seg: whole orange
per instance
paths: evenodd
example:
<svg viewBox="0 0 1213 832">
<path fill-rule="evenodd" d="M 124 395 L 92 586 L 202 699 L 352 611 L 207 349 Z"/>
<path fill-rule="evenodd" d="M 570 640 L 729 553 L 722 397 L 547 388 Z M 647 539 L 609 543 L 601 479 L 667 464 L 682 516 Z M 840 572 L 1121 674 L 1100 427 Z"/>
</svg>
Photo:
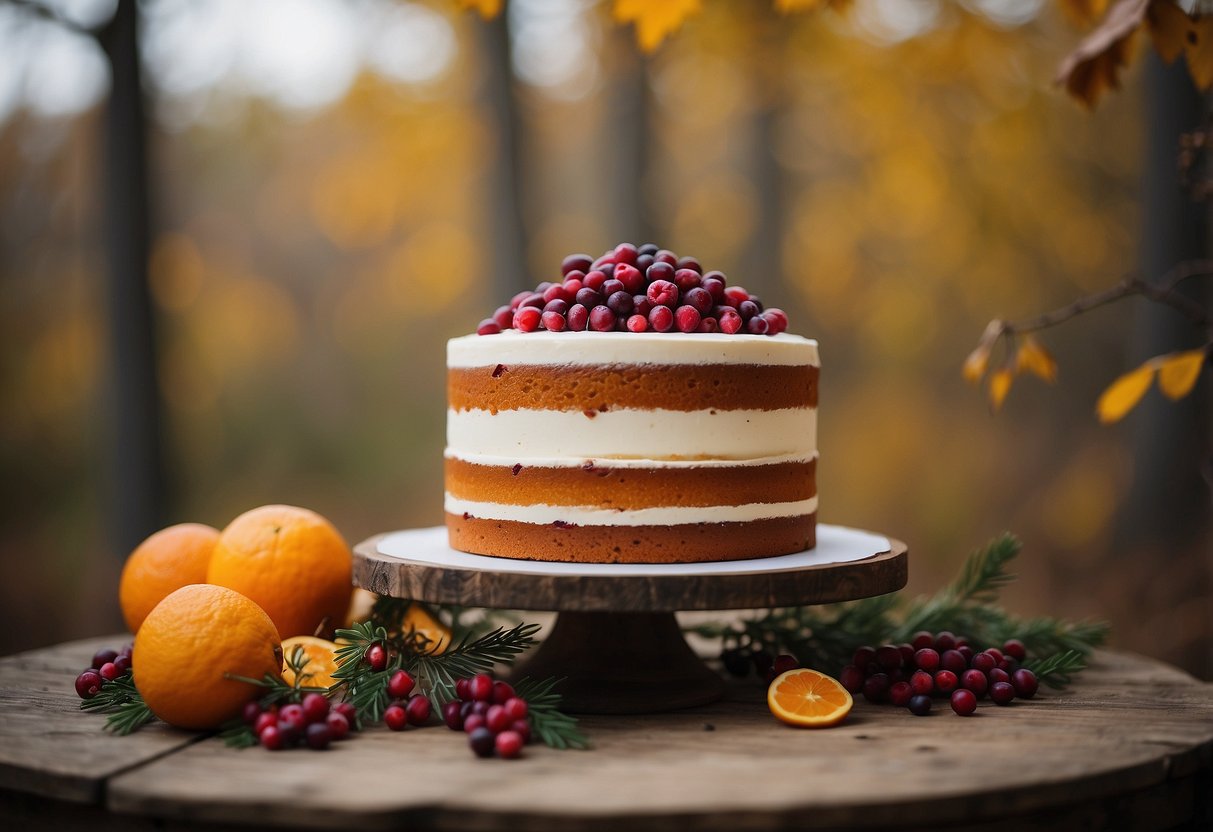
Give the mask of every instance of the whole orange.
<svg viewBox="0 0 1213 832">
<path fill-rule="evenodd" d="M 238 715 L 245 704 L 263 691 L 254 685 L 228 678 L 228 674 L 260 680 L 267 673 L 278 676 L 282 667 L 281 649 L 277 631 L 268 615 L 249 599 L 231 589 L 205 584 L 193 584 L 172 592 L 149 613 L 135 638 L 132 656 L 133 677 L 136 688 L 155 715 L 169 724 L 188 729 L 211 729 Z"/>
<path fill-rule="evenodd" d="M 218 529 L 195 523 L 183 523 L 160 530 L 143 541 L 129 556 L 122 571 L 119 589 L 120 604 L 127 625 L 131 632 L 137 632 L 145 618 L 164 597 L 182 586 L 205 582 L 210 558 L 219 537 Z"/>
<path fill-rule="evenodd" d="M 207 582 L 235 589 L 260 605 L 275 623 L 281 636 L 310 635 L 321 628 L 330 629 L 343 623 L 350 599 L 352 580 L 352 557 L 349 547 L 334 526 L 315 512 L 294 506 L 272 505 L 254 509 L 237 517 L 222 532 L 209 564 Z"/>
</svg>

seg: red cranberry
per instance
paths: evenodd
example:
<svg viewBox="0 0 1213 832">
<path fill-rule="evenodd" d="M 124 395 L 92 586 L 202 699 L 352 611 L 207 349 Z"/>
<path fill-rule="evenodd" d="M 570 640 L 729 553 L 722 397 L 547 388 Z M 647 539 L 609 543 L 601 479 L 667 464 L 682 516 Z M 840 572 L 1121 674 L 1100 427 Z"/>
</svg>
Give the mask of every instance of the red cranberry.
<svg viewBox="0 0 1213 832">
<path fill-rule="evenodd" d="M 346 717 L 340 713 L 332 712 L 327 717 L 325 722 L 334 741 L 340 741 L 345 739 L 350 732 L 350 724 Z"/>
<path fill-rule="evenodd" d="M 492 731 L 482 726 L 473 731 L 469 732 L 469 746 L 478 757 L 487 758 L 493 755 L 495 747 L 495 737 Z"/>
<path fill-rule="evenodd" d="M 737 310 L 747 322 L 759 314 L 760 311 L 756 303 L 751 300 L 747 300 L 739 303 Z"/>
<path fill-rule="evenodd" d="M 614 329 L 615 321 L 615 315 L 609 307 L 604 305 L 597 305 L 590 311 L 589 320 L 589 327 L 595 331 L 604 332 L 610 331 Z"/>
<path fill-rule="evenodd" d="M 402 669 L 392 674 L 388 681 L 387 689 L 390 696 L 397 699 L 403 699 L 409 695 L 415 686 L 415 681 L 411 675 L 406 671 Z"/>
<path fill-rule="evenodd" d="M 655 262 L 652 254 L 646 254 L 642 252 L 637 258 L 635 265 L 635 267 L 642 275 L 646 273 L 647 269 Z"/>
<path fill-rule="evenodd" d="M 781 310 L 775 309 L 765 311 L 762 315 L 763 319 L 767 321 L 769 335 L 777 335 L 786 331 L 788 324 L 786 315 Z"/>
<path fill-rule="evenodd" d="M 989 681 L 986 675 L 978 670 L 970 669 L 963 672 L 960 678 L 961 687 L 970 691 L 979 698 L 985 694 L 989 685 Z"/>
<path fill-rule="evenodd" d="M 957 689 L 951 695 L 951 706 L 954 712 L 961 716 L 968 716 L 975 712 L 977 705 L 977 698 L 973 692 L 965 689 Z"/>
<path fill-rule="evenodd" d="M 268 750 L 273 751 L 281 750 L 285 744 L 285 740 L 283 734 L 276 725 L 271 724 L 266 726 L 257 732 L 258 741 L 260 745 Z"/>
<path fill-rule="evenodd" d="M 975 654 L 974 650 L 968 644 L 957 644 L 956 651 L 961 654 L 965 661 L 970 663 Z"/>
<path fill-rule="evenodd" d="M 491 701 L 497 704 L 503 704 L 507 701 L 515 697 L 515 692 L 512 686 L 508 683 L 502 680 L 498 680 L 493 682 L 493 689 Z"/>
<path fill-rule="evenodd" d="M 101 678 L 105 681 L 113 681 L 122 675 L 122 671 L 112 662 L 107 662 L 101 666 L 98 672 Z"/>
<path fill-rule="evenodd" d="M 960 652 L 954 649 L 943 651 L 941 658 L 941 667 L 952 672 L 958 676 L 969 666 Z"/>
<path fill-rule="evenodd" d="M 408 723 L 407 713 L 404 707 L 398 704 L 391 704 L 384 710 L 383 719 L 388 728 L 394 731 L 401 731 L 405 729 Z"/>
<path fill-rule="evenodd" d="M 285 723 L 301 730 L 305 727 L 308 721 L 302 705 L 293 703 L 282 706 L 278 713 L 278 721 L 280 725 Z"/>
<path fill-rule="evenodd" d="M 572 271 L 577 270 L 584 271 L 588 269 L 593 262 L 593 258 L 586 254 L 578 253 L 566 256 L 563 260 L 561 266 L 562 275 L 567 275 Z"/>
<path fill-rule="evenodd" d="M 719 303 L 725 296 L 725 283 L 721 280 L 706 275 L 701 282 L 700 287 L 707 291 L 712 299 L 713 303 Z M 712 271 L 709 275 L 718 273 Z"/>
<path fill-rule="evenodd" d="M 986 649 L 984 652 L 994 658 L 995 662 L 1000 664 L 1006 658 L 999 649 L 991 647 Z"/>
<path fill-rule="evenodd" d="M 912 697 L 908 704 L 909 711 L 916 716 L 926 716 L 930 712 L 932 705 L 931 698 L 927 695 L 919 694 Z"/>
<path fill-rule="evenodd" d="M 922 670 L 932 673 L 940 668 L 941 658 L 938 652 L 931 647 L 919 649 L 914 656 L 914 660 L 918 667 Z"/>
<path fill-rule="evenodd" d="M 654 331 L 661 332 L 667 332 L 674 326 L 674 315 L 668 306 L 655 306 L 650 312 L 648 318 L 649 325 Z"/>
<path fill-rule="evenodd" d="M 562 316 L 566 314 L 569 307 L 569 303 L 562 299 L 557 298 L 550 301 L 546 304 L 543 310 L 545 314 L 549 312 L 554 312 Z"/>
<path fill-rule="evenodd" d="M 519 309 L 526 308 L 532 308 L 540 309 L 544 306 L 545 302 L 542 292 L 532 292 L 525 298 L 519 306 Z"/>
<path fill-rule="evenodd" d="M 1014 671 L 1011 675 L 1011 683 L 1017 696 L 1026 699 L 1030 699 L 1034 697 L 1038 690 L 1039 684 L 1037 677 L 1031 670 L 1022 668 Z"/>
<path fill-rule="evenodd" d="M 544 309 L 546 310 L 551 302 L 557 300 L 563 300 L 566 304 L 572 302 L 574 295 L 568 288 L 567 285 L 557 284 L 550 287 L 543 292 Z"/>
<path fill-rule="evenodd" d="M 513 721 L 507 713 L 503 705 L 494 704 L 489 709 L 485 718 L 485 723 L 489 729 L 495 733 L 499 733 L 507 728 Z"/>
<path fill-rule="evenodd" d="M 544 329 L 553 332 L 560 332 L 565 330 L 567 324 L 566 319 L 561 313 L 554 311 L 546 311 L 542 313 L 541 322 Z"/>
<path fill-rule="evenodd" d="M 501 306 L 493 313 L 493 320 L 498 326 L 500 330 L 503 330 L 512 328 L 513 314 L 514 310 L 507 306 Z"/>
<path fill-rule="evenodd" d="M 625 264 L 616 266 L 613 276 L 613 279 L 621 284 L 620 288 L 633 294 L 642 291 L 645 283 L 644 276 L 640 270 L 632 265 Z"/>
<path fill-rule="evenodd" d="M 496 751 L 499 757 L 506 759 L 513 759 L 519 757 L 524 743 L 523 737 L 519 734 L 511 730 L 506 730 L 496 736 L 494 742 Z"/>
<path fill-rule="evenodd" d="M 876 653 L 875 649 L 869 646 L 863 646 L 856 649 L 851 660 L 854 665 L 862 670 L 866 670 L 868 666 L 876 661 Z"/>
<path fill-rule="evenodd" d="M 465 733 L 471 733 L 485 726 L 486 722 L 486 717 L 482 714 L 467 714 L 463 720 L 463 729 Z"/>
<path fill-rule="evenodd" d="M 301 704 L 305 720 L 309 723 L 322 722 L 328 715 L 330 708 L 328 699 L 323 695 L 319 693 L 308 693 L 303 698 Z"/>
<path fill-rule="evenodd" d="M 936 635 L 935 642 L 935 648 L 942 653 L 942 652 L 956 648 L 956 637 L 950 631 L 942 631 Z"/>
<path fill-rule="evenodd" d="M 242 721 L 247 725 L 253 726 L 264 711 L 258 702 L 254 700 L 245 704 L 242 710 Z"/>
<path fill-rule="evenodd" d="M 1027 655 L 1027 651 L 1023 642 L 1017 639 L 1012 639 L 1005 642 L 1002 649 L 1006 655 L 1016 660 L 1021 662 L 1025 660 Z"/>
<path fill-rule="evenodd" d="M 603 299 L 603 295 L 599 291 L 587 287 L 577 291 L 575 299 L 577 304 L 584 306 L 588 309 L 600 304 Z"/>
<path fill-rule="evenodd" d="M 648 315 L 655 306 L 644 293 L 633 295 L 634 313 L 642 315 L 647 318 Z"/>
<path fill-rule="evenodd" d="M 501 327 L 492 318 L 482 320 L 478 325 L 476 331 L 478 335 L 489 335 L 501 333 Z"/>
<path fill-rule="evenodd" d="M 574 270 L 565 275 L 563 285 L 571 292 L 575 292 L 580 286 L 586 275 L 584 271 L 578 270 Z"/>
<path fill-rule="evenodd" d="M 931 673 L 924 670 L 919 670 L 911 675 L 909 682 L 915 694 L 930 695 L 934 690 L 934 679 Z"/>
<path fill-rule="evenodd" d="M 98 670 L 105 664 L 114 662 L 118 655 L 117 651 L 106 648 L 97 651 L 92 658 L 91 665 L 92 668 Z"/>
<path fill-rule="evenodd" d="M 472 697 L 470 693 L 470 678 L 461 678 L 456 680 L 455 685 L 455 694 L 458 699 L 462 701 L 470 701 Z"/>
<path fill-rule="evenodd" d="M 860 692 L 863 688 L 864 678 L 863 672 L 853 665 L 846 665 L 839 674 L 839 681 L 846 690 L 852 694 Z"/>
<path fill-rule="evenodd" d="M 956 674 L 948 670 L 939 670 L 934 675 L 934 679 L 935 687 L 940 693 L 947 694 L 951 693 L 957 689 L 959 683 Z"/>
<path fill-rule="evenodd" d="M 663 306 L 672 307 L 677 303 L 679 296 L 679 292 L 678 288 L 674 283 L 663 280 L 657 280 L 650 284 L 647 291 L 647 296 L 655 306 Z"/>
<path fill-rule="evenodd" d="M 649 242 L 641 245 L 637 248 L 641 256 L 646 255 L 653 256 L 660 248 L 657 244 Z"/>
<path fill-rule="evenodd" d="M 772 668 L 777 676 L 800 667 L 800 663 L 795 656 L 788 654 L 780 654 L 775 659 L 773 663 Z"/>
<path fill-rule="evenodd" d="M 706 317 L 701 319 L 700 324 L 697 331 L 703 333 L 710 333 L 718 331 L 718 323 L 716 319 L 712 317 Z"/>
<path fill-rule="evenodd" d="M 731 286 L 726 288 L 724 292 L 725 298 L 732 302 L 733 305 L 736 306 L 745 301 L 750 300 L 750 296 L 747 290 L 739 286 Z"/>
<path fill-rule="evenodd" d="M 332 734 L 326 723 L 320 722 L 307 725 L 306 733 L 306 741 L 309 747 L 314 750 L 323 750 L 329 747 L 332 740 Z"/>
<path fill-rule="evenodd" d="M 683 305 L 678 308 L 675 313 L 675 320 L 677 328 L 684 333 L 696 332 L 701 321 L 701 316 L 698 310 L 694 307 L 690 305 Z"/>
<path fill-rule="evenodd" d="M 973 656 L 969 662 L 972 668 L 987 674 L 996 668 L 996 663 L 992 656 L 985 653 L 980 653 Z"/>
<path fill-rule="evenodd" d="M 478 700 L 471 703 L 470 704 L 468 713 L 481 716 L 485 716 L 492 703 L 491 700 Z"/>
<path fill-rule="evenodd" d="M 1011 678 L 1009 673 L 1005 670 L 998 668 L 993 668 L 987 675 L 990 682 L 992 683 L 1000 681 L 1005 682 L 1010 682 Z"/>
<path fill-rule="evenodd" d="M 506 713 L 512 721 L 524 720 L 528 715 L 529 711 L 529 707 L 526 701 L 518 697 L 512 697 L 503 704 Z"/>
<path fill-rule="evenodd" d="M 462 730 L 463 726 L 463 718 L 461 712 L 462 703 L 456 700 L 452 700 L 444 704 L 442 708 L 442 715 L 444 723 L 452 730 Z"/>
<path fill-rule="evenodd" d="M 693 307 L 702 315 L 710 311 L 713 305 L 712 298 L 709 292 L 705 289 L 701 287 L 692 287 L 685 292 L 683 296 L 684 302 Z"/>
<path fill-rule="evenodd" d="M 79 675 L 75 681 L 75 689 L 78 695 L 83 699 L 90 699 L 98 694 L 102 686 L 103 680 L 100 674 L 94 670 L 86 670 Z"/>
<path fill-rule="evenodd" d="M 721 332 L 728 334 L 734 334 L 738 332 L 743 325 L 743 321 L 740 315 L 734 311 L 725 309 L 718 317 L 719 325 Z"/>
<path fill-rule="evenodd" d="M 634 264 L 639 254 L 637 247 L 630 243 L 621 243 L 614 249 L 614 262 L 617 264 Z"/>
<path fill-rule="evenodd" d="M 701 278 L 698 272 L 685 268 L 680 268 L 675 271 L 673 281 L 677 285 L 680 290 L 684 292 L 701 285 Z"/>
<path fill-rule="evenodd" d="M 633 312 L 634 306 L 633 296 L 623 290 L 612 293 L 607 300 L 607 306 L 614 314 L 624 317 L 628 316 Z"/>
<path fill-rule="evenodd" d="M 480 673 L 471 678 L 469 689 L 473 700 L 487 702 L 492 700 L 493 684 L 493 680 L 491 676 L 486 673 Z"/>
<path fill-rule="evenodd" d="M 587 328 L 589 316 L 588 308 L 584 304 L 577 303 L 570 307 L 567 316 L 568 329 L 575 331 L 583 331 Z"/>
<path fill-rule="evenodd" d="M 627 327 L 629 331 L 636 333 L 641 333 L 647 330 L 648 326 L 648 320 L 644 315 L 638 314 L 633 314 L 627 320 Z"/>
<path fill-rule="evenodd" d="M 276 726 L 278 721 L 277 714 L 268 711 L 261 713 L 257 716 L 252 724 L 254 733 L 259 734 L 268 726 Z"/>
<path fill-rule="evenodd" d="M 610 262 L 606 262 L 596 267 L 596 270 L 601 272 L 607 280 L 612 278 L 614 273 L 615 264 Z"/>
<path fill-rule="evenodd" d="M 513 328 L 522 332 L 530 332 L 534 331 L 538 328 L 541 318 L 541 311 L 537 308 L 528 306 L 521 308 L 515 313 L 513 323 Z"/>
<path fill-rule="evenodd" d="M 524 744 L 529 744 L 532 739 L 532 732 L 530 722 L 525 719 L 515 721 L 509 729 L 516 732 L 523 738 Z"/>
<path fill-rule="evenodd" d="M 646 271 L 645 277 L 650 283 L 660 280 L 670 282 L 674 281 L 675 269 L 670 263 L 658 260 Z"/>
<path fill-rule="evenodd" d="M 345 717 L 351 729 L 357 729 L 358 725 L 356 709 L 352 703 L 348 702 L 336 703 L 332 708 L 333 711 Z"/>
<path fill-rule="evenodd" d="M 582 282 L 584 287 L 595 291 L 599 290 L 608 278 L 606 273 L 596 268 L 595 270 L 588 272 Z"/>
<path fill-rule="evenodd" d="M 764 335 L 768 333 L 769 326 L 765 318 L 757 315 L 749 319 L 746 325 L 746 329 L 750 334 L 759 335 Z"/>
<path fill-rule="evenodd" d="M 934 648 L 934 636 L 930 632 L 924 631 L 920 631 L 915 633 L 911 640 L 911 645 L 916 650 L 927 648 Z"/>
<path fill-rule="evenodd" d="M 863 690 L 864 697 L 870 702 L 875 703 L 879 703 L 885 700 L 889 687 L 889 679 L 886 673 L 875 673 L 867 678 L 864 683 Z"/>
<path fill-rule="evenodd" d="M 426 696 L 422 694 L 416 694 L 409 698 L 406 704 L 405 708 L 407 720 L 411 725 L 420 726 L 426 724 L 430 719 L 432 708 L 430 699 Z"/>
<path fill-rule="evenodd" d="M 702 274 L 702 267 L 697 259 L 693 257 L 687 256 L 679 259 L 676 264 L 677 268 L 682 269 L 690 269 L 694 271 L 698 274 Z"/>
<path fill-rule="evenodd" d="M 1002 706 L 1008 705 L 1015 699 L 1015 689 L 1011 683 L 1004 681 L 995 681 L 990 685 L 989 692 L 990 699 L 996 704 Z"/>
<path fill-rule="evenodd" d="M 897 681 L 889 688 L 889 699 L 892 704 L 899 707 L 906 707 L 913 695 L 913 689 L 909 682 L 903 681 Z"/>
<path fill-rule="evenodd" d="M 661 249 L 653 255 L 654 257 L 655 263 L 659 262 L 667 264 L 674 268 L 677 265 L 678 261 L 677 255 L 670 251 L 665 249 Z"/>
<path fill-rule="evenodd" d="M 624 291 L 624 284 L 620 281 L 614 278 L 611 278 L 603 283 L 603 284 L 599 291 L 604 297 L 608 297 L 616 292 Z"/>
<path fill-rule="evenodd" d="M 885 670 L 892 670 L 901 667 L 902 663 L 902 657 L 898 648 L 892 645 L 883 645 L 876 650 L 876 660 Z"/>
</svg>

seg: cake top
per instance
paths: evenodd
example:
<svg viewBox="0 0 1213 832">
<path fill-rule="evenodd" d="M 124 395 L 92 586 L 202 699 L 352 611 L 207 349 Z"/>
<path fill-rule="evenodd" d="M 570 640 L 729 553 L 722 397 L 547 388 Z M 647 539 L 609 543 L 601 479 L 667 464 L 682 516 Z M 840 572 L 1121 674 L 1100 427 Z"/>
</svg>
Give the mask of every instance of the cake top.
<svg viewBox="0 0 1213 832">
<path fill-rule="evenodd" d="M 532 290 L 520 292 L 478 325 L 477 335 L 494 335 L 510 330 L 525 334 L 542 330 L 552 333 L 570 331 L 642 333 L 722 333 L 728 335 L 778 335 L 787 329 L 787 315 L 780 309 L 764 307 L 760 299 L 738 286 L 729 286 L 723 271 L 705 271 L 696 258 L 679 256 L 650 242 L 640 246 L 622 242 L 596 259 L 587 254 L 571 254 L 563 259 L 559 282 L 542 282 Z"/>
<path fill-rule="evenodd" d="M 741 338 L 712 333 L 694 333 L 671 337 L 667 334 L 618 332 L 520 332 L 508 329 L 492 339 L 469 335 L 451 339 L 447 344 L 447 364 L 449 368 L 478 368 L 487 366 L 542 365 L 556 366 L 650 364 L 675 365 L 729 365 L 820 366 L 817 341 L 785 333 L 773 337 Z"/>
</svg>

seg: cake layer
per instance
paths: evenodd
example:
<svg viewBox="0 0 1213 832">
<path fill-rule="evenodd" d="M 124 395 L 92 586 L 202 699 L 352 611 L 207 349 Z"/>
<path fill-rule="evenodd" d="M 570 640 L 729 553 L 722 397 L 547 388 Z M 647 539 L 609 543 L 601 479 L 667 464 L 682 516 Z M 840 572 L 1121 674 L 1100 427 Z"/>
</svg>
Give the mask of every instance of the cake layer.
<svg viewBox="0 0 1213 832">
<path fill-rule="evenodd" d="M 816 546 L 816 514 L 736 522 L 718 522 L 639 527 L 619 525 L 562 527 L 506 520 L 492 520 L 447 513 L 446 520 L 451 546 L 459 551 L 519 559 L 593 563 L 673 563 L 736 560 L 773 556 L 806 550 Z"/>
<path fill-rule="evenodd" d="M 659 506 L 631 509 L 560 505 L 481 502 L 458 499 L 447 493 L 443 504 L 447 513 L 485 519 L 495 519 L 554 526 L 593 526 L 618 525 L 642 527 L 724 522 L 741 523 L 773 518 L 801 516 L 816 513 L 818 500 L 815 496 L 804 500 L 778 503 L 768 502 L 706 506 Z"/>
<path fill-rule="evenodd" d="M 525 464 L 514 462 L 511 458 L 483 457 L 471 460 L 448 456 L 445 462 L 445 487 L 449 496 L 466 501 L 523 505 L 596 506 L 603 509 L 638 509 L 659 506 L 712 506 L 757 503 L 792 503 L 816 497 L 816 457 L 797 459 L 781 457 L 730 464 L 719 461 L 709 464 L 692 462 L 664 463 L 631 460 L 629 464 L 590 460 L 577 464 Z"/>
<path fill-rule="evenodd" d="M 790 454 L 812 455 L 816 450 L 816 411 L 813 407 L 775 410 L 709 410 L 687 411 L 653 410 L 562 411 L 556 410 L 511 410 L 492 413 L 487 410 L 447 410 L 447 447 L 457 455 L 480 454 L 516 457 L 520 460 L 549 457 L 661 459 L 749 459 Z"/>
<path fill-rule="evenodd" d="M 672 364 L 690 365 L 721 364 L 776 365 L 819 365 L 817 341 L 784 333 L 773 337 L 708 333 L 535 332 L 523 333 L 511 330 L 490 336 L 469 335 L 447 341 L 447 368 L 470 368 L 516 364 L 549 365 Z"/>
</svg>

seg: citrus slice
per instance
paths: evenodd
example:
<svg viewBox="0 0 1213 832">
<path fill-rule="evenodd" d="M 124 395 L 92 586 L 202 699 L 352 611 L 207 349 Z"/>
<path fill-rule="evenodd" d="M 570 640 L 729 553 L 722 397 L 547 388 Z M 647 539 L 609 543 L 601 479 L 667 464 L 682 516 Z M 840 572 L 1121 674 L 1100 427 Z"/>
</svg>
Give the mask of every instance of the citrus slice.
<svg viewBox="0 0 1213 832">
<path fill-rule="evenodd" d="M 851 710 L 853 703 L 852 695 L 836 680 L 817 671 L 803 668 L 788 671 L 777 677 L 769 686 L 767 697 L 769 709 L 780 720 L 788 724 L 801 727 L 829 727 L 840 723 Z"/>
<path fill-rule="evenodd" d="M 434 618 L 425 607 L 413 602 L 409 607 L 401 623 L 401 631 L 406 634 L 415 633 L 420 634 L 426 641 L 426 650 L 433 654 L 441 654 L 447 649 L 451 641 L 451 630 L 440 621 Z"/>
<path fill-rule="evenodd" d="M 295 674 L 290 665 L 290 660 L 296 649 L 301 648 L 308 659 L 303 669 L 304 678 L 301 683 L 304 687 L 329 687 L 336 682 L 332 675 L 337 669 L 335 654 L 338 646 L 333 642 L 311 636 L 295 636 L 282 641 L 282 650 L 284 663 L 283 678 L 287 684 L 294 684 Z"/>
</svg>

